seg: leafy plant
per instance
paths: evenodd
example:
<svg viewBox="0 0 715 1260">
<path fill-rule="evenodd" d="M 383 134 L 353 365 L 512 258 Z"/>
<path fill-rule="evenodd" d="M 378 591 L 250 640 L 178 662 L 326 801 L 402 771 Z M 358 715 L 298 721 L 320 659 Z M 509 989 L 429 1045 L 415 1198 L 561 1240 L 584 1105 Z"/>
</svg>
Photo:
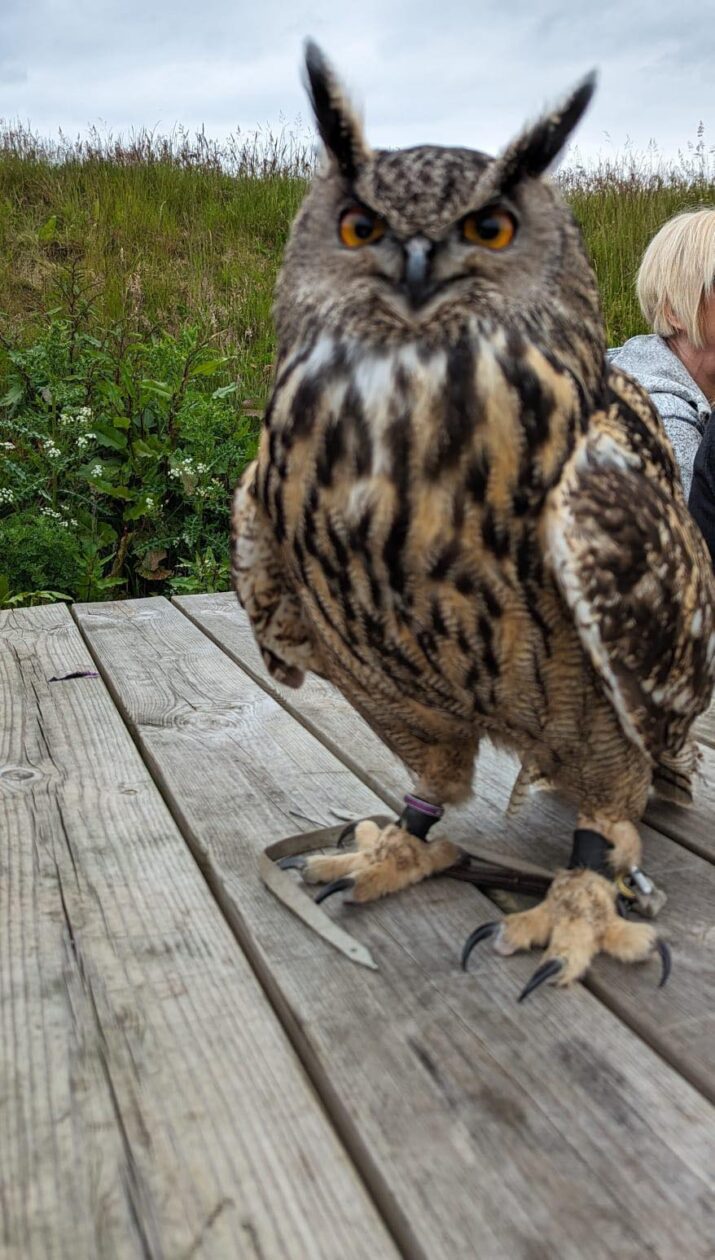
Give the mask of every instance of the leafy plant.
<svg viewBox="0 0 715 1260">
<path fill-rule="evenodd" d="M 0 481 L 0 553 L 12 590 L 64 588 L 76 599 L 89 600 L 159 591 L 174 574 L 187 545 L 204 558 L 215 550 L 227 565 L 229 491 L 257 445 L 256 409 L 246 416 L 238 400 L 237 382 L 228 379 L 230 360 L 193 326 L 176 335 L 143 329 L 130 319 L 105 327 L 97 323 L 94 292 L 73 265 L 65 276 L 60 302 L 29 346 L 3 333 L 0 361 L 5 390 L 0 402 L 0 435 L 3 457 Z"/>
<path fill-rule="evenodd" d="M 228 586 L 228 518 L 231 487 L 256 448 L 258 419 L 269 388 L 273 365 L 272 294 L 285 240 L 314 166 L 311 136 L 298 132 L 236 134 L 223 144 L 178 129 L 169 136 L 142 130 L 128 140 L 91 130 L 83 139 L 47 141 L 21 126 L 0 127 L 0 321 L 0 590 L 5 607 L 55 597 L 95 600 L 126 595 L 219 589 Z M 643 249 L 659 226 L 676 211 L 715 201 L 715 153 L 701 129 L 676 163 L 663 160 L 653 146 L 643 155 L 630 150 L 593 165 L 581 163 L 575 150 L 556 177 L 581 226 L 598 277 L 610 346 L 645 330 L 633 286 Z"/>
<path fill-rule="evenodd" d="M 227 558 L 215 555 L 212 547 L 207 547 L 203 552 L 197 551 L 193 558 L 185 558 L 179 561 L 179 567 L 187 570 L 186 576 L 172 578 L 169 584 L 172 594 L 212 593 L 219 591 L 224 591 L 230 587 L 230 564 Z"/>
</svg>

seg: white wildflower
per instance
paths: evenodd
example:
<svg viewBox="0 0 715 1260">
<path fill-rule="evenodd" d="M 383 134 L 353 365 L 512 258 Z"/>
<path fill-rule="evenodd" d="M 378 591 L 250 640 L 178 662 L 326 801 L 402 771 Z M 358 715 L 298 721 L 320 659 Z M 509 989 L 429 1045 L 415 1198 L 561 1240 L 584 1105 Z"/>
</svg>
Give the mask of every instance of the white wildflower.
<svg viewBox="0 0 715 1260">
<path fill-rule="evenodd" d="M 95 464 L 91 470 L 91 475 L 95 477 L 100 477 L 103 472 L 103 468 L 102 464 Z"/>
<path fill-rule="evenodd" d="M 14 502 L 14 495 L 13 491 L 9 488 L 0 489 L 0 503 L 10 503 Z"/>
<path fill-rule="evenodd" d="M 78 522 L 75 518 L 71 518 L 69 524 L 73 527 L 78 527 Z"/>
<path fill-rule="evenodd" d="M 83 450 L 88 444 L 88 437 L 81 435 L 77 438 L 76 444 L 78 449 Z"/>
<path fill-rule="evenodd" d="M 61 457 L 61 451 L 55 446 L 47 446 L 46 448 L 48 457 L 51 459 L 56 459 Z"/>
<path fill-rule="evenodd" d="M 155 502 L 154 498 L 150 496 L 145 496 L 145 510 L 150 511 L 155 507 Z"/>
<path fill-rule="evenodd" d="M 8 441 L 0 443 L 1 447 L 7 450 L 15 449 L 15 443 Z"/>
<path fill-rule="evenodd" d="M 201 474 L 208 471 L 208 465 L 199 462 L 196 466 L 196 471 Z"/>
</svg>

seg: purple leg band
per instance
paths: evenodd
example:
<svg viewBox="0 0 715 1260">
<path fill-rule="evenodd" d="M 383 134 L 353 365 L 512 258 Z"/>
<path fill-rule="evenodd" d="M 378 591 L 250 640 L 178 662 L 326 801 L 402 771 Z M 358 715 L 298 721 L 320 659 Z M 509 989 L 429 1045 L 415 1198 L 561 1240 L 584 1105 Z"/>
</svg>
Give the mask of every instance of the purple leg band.
<svg viewBox="0 0 715 1260">
<path fill-rule="evenodd" d="M 404 799 L 405 805 L 411 807 L 420 812 L 436 820 L 442 817 L 444 811 L 441 806 L 432 804 L 421 799 L 411 794 L 405 794 Z"/>
</svg>

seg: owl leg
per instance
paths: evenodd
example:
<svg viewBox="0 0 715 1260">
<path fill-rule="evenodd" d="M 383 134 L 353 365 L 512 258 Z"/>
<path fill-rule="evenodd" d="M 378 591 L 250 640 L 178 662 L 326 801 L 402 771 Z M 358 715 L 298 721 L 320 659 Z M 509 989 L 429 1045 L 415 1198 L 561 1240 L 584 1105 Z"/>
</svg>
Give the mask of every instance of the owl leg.
<svg viewBox="0 0 715 1260">
<path fill-rule="evenodd" d="M 481 940 L 490 939 L 496 952 L 503 955 L 537 947 L 545 948 L 544 959 L 520 995 L 520 1002 L 546 981 L 563 987 L 582 977 L 597 953 L 605 952 L 624 962 L 642 962 L 659 954 L 662 966 L 661 984 L 665 983 L 670 970 L 670 952 L 651 925 L 633 923 L 620 917 L 618 888 L 613 875 L 625 871 L 639 871 L 640 839 L 634 823 L 623 821 L 610 825 L 602 818 L 592 818 L 580 815 L 569 868 L 556 875 L 543 902 L 532 909 L 509 916 L 501 922 L 483 924 L 470 935 L 463 950 L 462 964 L 465 969 L 472 950 Z"/>
<path fill-rule="evenodd" d="M 476 747 L 475 742 L 426 744 L 420 754 L 417 794 L 405 796 L 405 808 L 397 821 L 381 828 L 371 820 L 362 821 L 346 829 L 354 839 L 355 847 L 349 851 L 307 857 L 296 856 L 285 859 L 280 865 L 299 869 L 305 883 L 327 883 L 315 899 L 320 902 L 334 893 L 345 891 L 349 903 L 368 902 L 410 886 L 455 865 L 463 855 L 459 847 L 447 839 L 427 840 L 429 830 L 443 815 L 442 805 L 435 802 L 455 803 L 469 795 Z M 411 758 L 413 766 L 418 759 L 414 752 Z"/>
</svg>

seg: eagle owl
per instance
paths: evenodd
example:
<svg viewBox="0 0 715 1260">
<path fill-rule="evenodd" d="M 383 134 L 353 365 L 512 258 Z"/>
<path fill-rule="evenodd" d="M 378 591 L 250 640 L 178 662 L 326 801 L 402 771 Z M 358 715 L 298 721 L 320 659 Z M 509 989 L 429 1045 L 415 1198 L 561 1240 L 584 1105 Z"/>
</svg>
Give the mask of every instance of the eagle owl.
<svg viewBox="0 0 715 1260">
<path fill-rule="evenodd" d="M 542 904 L 473 932 L 464 953 L 486 935 L 500 954 L 544 946 L 544 959 L 527 990 L 544 981 L 565 985 L 582 975 L 600 949 L 630 963 L 668 952 L 652 926 L 617 916 L 616 879 L 631 876 L 647 892 L 638 826 L 654 776 L 687 793 L 694 758 L 689 726 L 709 702 L 714 672 L 713 582 L 708 555 L 686 509 L 671 447 L 648 397 L 627 375 L 607 365 L 596 281 L 571 214 L 545 175 L 589 102 L 595 82 L 588 77 L 562 105 L 527 128 L 495 158 L 471 149 L 427 146 L 395 151 L 371 149 L 344 89 L 317 46 L 306 49 L 307 83 L 326 157 L 292 227 L 275 299 L 278 357 L 258 455 L 235 490 L 232 523 L 233 581 L 269 670 L 282 682 L 298 687 L 309 670 L 329 679 L 404 763 L 414 782 L 401 819 L 382 830 L 367 820 L 356 827 L 354 851 L 300 860 L 304 879 L 347 890 L 355 901 L 368 901 L 450 867 L 461 855 L 450 839 L 425 840 L 444 808 L 469 796 L 481 738 L 489 737 L 519 754 L 526 774 L 545 776 L 578 806 L 570 865 L 557 874 Z"/>
</svg>

